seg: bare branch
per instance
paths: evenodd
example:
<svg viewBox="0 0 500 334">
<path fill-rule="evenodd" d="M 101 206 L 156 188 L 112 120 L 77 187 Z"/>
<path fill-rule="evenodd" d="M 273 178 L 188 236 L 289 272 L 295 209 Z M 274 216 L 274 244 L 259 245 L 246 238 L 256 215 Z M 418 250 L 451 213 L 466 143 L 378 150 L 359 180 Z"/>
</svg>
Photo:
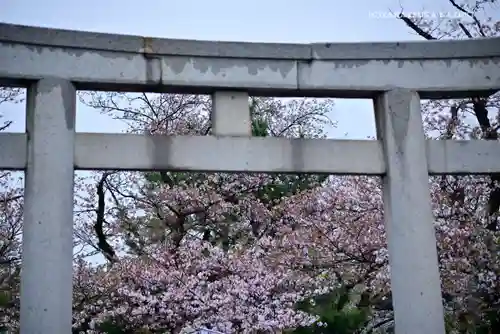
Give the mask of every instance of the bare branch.
<svg viewBox="0 0 500 334">
<path fill-rule="evenodd" d="M 96 210 L 97 217 L 94 226 L 94 230 L 98 239 L 98 243 L 97 245 L 101 252 L 110 263 L 116 262 L 116 255 L 113 249 L 106 239 L 106 235 L 103 231 L 103 227 L 105 222 L 105 194 L 104 187 L 108 174 L 104 173 L 101 178 L 97 186 L 98 206 Z"/>
<path fill-rule="evenodd" d="M 486 37 L 486 35 L 479 20 L 477 18 L 473 13 L 468 11 L 464 8 L 461 6 L 457 4 L 455 0 L 449 0 L 453 7 L 469 16 L 474 22 L 481 36 Z M 472 36 L 465 27 L 461 24 L 460 25 L 461 27 L 469 38 L 472 38 Z"/>
<path fill-rule="evenodd" d="M 402 13 L 399 14 L 399 19 L 401 19 L 405 24 L 419 35 L 428 40 L 435 40 L 437 39 L 427 32 L 426 32 L 422 29 L 409 18 L 407 17 Z"/>
<path fill-rule="evenodd" d="M 473 38 L 472 34 L 469 31 L 462 23 L 459 23 L 459 27 L 463 30 L 462 31 L 468 36 L 466 37 Z"/>
</svg>

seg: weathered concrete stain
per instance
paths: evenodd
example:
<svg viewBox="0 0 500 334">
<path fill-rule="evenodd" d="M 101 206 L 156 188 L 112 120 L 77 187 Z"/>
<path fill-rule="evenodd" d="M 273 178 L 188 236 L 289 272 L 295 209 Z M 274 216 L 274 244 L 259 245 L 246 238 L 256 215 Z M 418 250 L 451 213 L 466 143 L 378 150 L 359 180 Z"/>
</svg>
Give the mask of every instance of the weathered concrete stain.
<svg viewBox="0 0 500 334">
<path fill-rule="evenodd" d="M 163 75 L 162 70 L 163 69 L 161 59 L 154 56 L 151 56 L 145 55 L 145 65 L 146 83 L 152 85 L 154 85 L 161 84 Z"/>
<path fill-rule="evenodd" d="M 153 38 L 149 37 L 144 37 L 143 40 L 143 48 L 141 51 L 142 53 L 146 53 L 146 54 L 155 52 L 154 51 L 153 48 Z"/>
<path fill-rule="evenodd" d="M 161 56 L 155 54 L 154 45 L 154 38 L 150 37 L 143 37 L 143 45 L 141 50 L 140 50 L 144 57 L 145 61 L 145 65 L 146 83 L 152 85 L 160 85 L 162 82 L 163 73 L 162 72 L 163 67 L 162 66 Z"/>
<path fill-rule="evenodd" d="M 187 59 L 186 58 L 180 57 L 167 57 L 169 58 L 165 58 L 163 62 L 164 62 L 165 66 L 169 68 L 170 70 L 176 74 L 178 74 L 182 73 L 185 69 L 185 68 L 190 62 L 185 60 Z"/>
<path fill-rule="evenodd" d="M 333 61 L 334 65 L 334 68 L 354 68 L 369 64 L 372 61 L 370 60 L 335 60 L 337 61 Z"/>
<path fill-rule="evenodd" d="M 165 162 L 165 158 L 168 162 L 172 161 L 171 156 L 172 152 L 172 144 L 173 138 L 169 137 L 161 138 L 164 140 L 158 140 L 158 138 L 155 138 L 154 134 L 145 134 L 146 139 L 145 142 L 146 146 L 145 149 L 148 154 L 148 158 L 152 165 L 148 166 L 151 170 L 154 170 L 156 166 L 160 165 Z"/>
<path fill-rule="evenodd" d="M 37 86 L 36 94 L 45 94 L 50 95 L 56 90 L 60 91 L 56 93 L 61 96 L 63 105 L 66 124 L 67 130 L 74 130 L 75 126 L 76 110 L 76 91 L 72 83 L 68 80 L 57 78 L 52 77 L 50 78 L 45 78 L 41 80 L 36 84 Z"/>
<path fill-rule="evenodd" d="M 305 141 L 303 140 L 293 140 L 289 142 L 291 145 L 291 158 L 292 166 L 293 170 L 297 171 L 298 170 L 303 170 L 305 165 L 304 152 L 304 147 Z"/>
<path fill-rule="evenodd" d="M 393 134 L 394 134 L 394 141 L 397 148 L 397 154 L 402 155 L 404 154 L 404 146 L 407 139 L 410 119 L 412 117 L 410 104 L 412 96 L 408 91 L 400 89 L 396 89 L 387 93 L 388 109 L 388 115 Z"/>
<path fill-rule="evenodd" d="M 284 61 L 278 61 L 268 60 L 262 61 L 254 59 L 247 61 L 236 59 L 201 58 L 189 57 L 166 57 L 163 63 L 175 74 L 181 74 L 186 68 L 186 66 L 190 65 L 199 72 L 204 73 L 209 72 L 214 75 L 224 74 L 226 69 L 239 68 L 246 68 L 250 75 L 255 76 L 259 74 L 259 72 L 268 69 L 279 74 L 285 79 L 290 73 L 296 69 L 296 65 L 295 61 L 288 60 Z"/>
<path fill-rule="evenodd" d="M 87 54 L 90 54 L 94 56 L 97 54 L 103 58 L 116 59 L 125 59 L 130 60 L 134 58 L 138 53 L 117 52 L 96 50 L 90 50 L 82 48 L 65 48 L 53 47 L 41 46 L 26 44 L 22 45 L 27 49 L 36 52 L 37 54 L 41 54 L 45 52 L 56 52 L 73 56 L 77 57 L 81 57 Z"/>
<path fill-rule="evenodd" d="M 66 125 L 68 130 L 75 130 L 76 114 L 76 91 L 73 85 L 70 81 L 64 80 L 60 80 L 60 86 L 62 95 L 63 103 L 65 114 Z"/>
</svg>

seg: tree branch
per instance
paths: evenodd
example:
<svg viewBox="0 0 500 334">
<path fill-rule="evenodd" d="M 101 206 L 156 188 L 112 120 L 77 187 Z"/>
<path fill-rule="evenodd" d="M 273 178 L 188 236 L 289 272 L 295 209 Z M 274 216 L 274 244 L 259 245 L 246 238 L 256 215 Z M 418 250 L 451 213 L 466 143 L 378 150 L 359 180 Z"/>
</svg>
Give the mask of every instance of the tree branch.
<svg viewBox="0 0 500 334">
<path fill-rule="evenodd" d="M 469 16 L 473 21 L 482 37 L 486 37 L 486 35 L 479 20 L 477 18 L 473 13 L 468 11 L 464 8 L 461 6 L 457 4 L 455 0 L 449 0 L 453 7 Z M 469 38 L 472 38 L 472 36 L 468 30 L 460 23 L 459 25 Z"/>
<path fill-rule="evenodd" d="M 104 187 L 108 174 L 104 173 L 101 178 L 97 186 L 98 206 L 96 210 L 97 217 L 94 226 L 94 230 L 96 234 L 98 241 L 97 245 L 99 249 L 108 261 L 112 263 L 116 262 L 116 255 L 112 247 L 108 242 L 105 234 L 103 228 L 105 221 L 105 194 Z"/>
<path fill-rule="evenodd" d="M 426 32 L 415 24 L 411 19 L 407 17 L 402 13 L 399 14 L 399 19 L 401 19 L 405 24 L 419 35 L 424 38 L 428 40 L 435 40 L 437 39 L 430 34 L 431 33 Z"/>
<path fill-rule="evenodd" d="M 469 31 L 462 23 L 459 23 L 458 25 L 467 36 L 469 38 L 473 38 L 472 34 Z"/>
</svg>

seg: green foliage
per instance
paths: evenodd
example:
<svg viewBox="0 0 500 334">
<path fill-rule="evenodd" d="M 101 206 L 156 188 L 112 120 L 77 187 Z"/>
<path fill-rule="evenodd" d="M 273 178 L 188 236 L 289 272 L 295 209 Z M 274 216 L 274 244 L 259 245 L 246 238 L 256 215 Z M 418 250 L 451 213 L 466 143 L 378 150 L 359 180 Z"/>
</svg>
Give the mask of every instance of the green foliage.
<svg viewBox="0 0 500 334">
<path fill-rule="evenodd" d="M 115 322 L 111 320 L 109 320 L 105 322 L 98 326 L 98 330 L 103 333 L 110 334 L 125 334 L 128 332 L 127 331 L 123 329 L 120 325 Z"/>
<path fill-rule="evenodd" d="M 363 328 L 370 316 L 370 311 L 368 307 L 362 307 L 353 302 L 353 291 L 344 287 L 339 288 L 329 293 L 317 296 L 311 300 L 307 300 L 300 302 L 297 306 L 299 310 L 315 315 L 319 316 L 319 322 L 308 327 L 301 327 L 289 332 L 296 334 L 350 334 L 357 333 Z"/>
<path fill-rule="evenodd" d="M 252 136 L 257 137 L 267 137 L 269 134 L 268 123 L 265 119 L 261 118 L 254 118 L 252 121 Z"/>
<path fill-rule="evenodd" d="M 271 182 L 264 185 L 257 189 L 253 194 L 265 204 L 272 204 L 281 199 L 295 195 L 309 189 L 312 189 L 322 184 L 328 177 L 327 175 L 319 175 L 297 174 L 291 175 L 275 174 Z"/>
<path fill-rule="evenodd" d="M 0 291 L 0 308 L 8 307 L 11 302 L 12 298 L 12 295 L 10 291 Z"/>
<path fill-rule="evenodd" d="M 99 333 L 108 334 L 152 334 L 153 332 L 146 328 L 137 328 L 133 325 L 129 323 L 126 319 L 115 319 L 111 318 L 106 321 L 98 326 L 97 325 L 97 329 Z M 169 329 L 159 329 L 153 333 L 170 333 Z"/>
<path fill-rule="evenodd" d="M 450 322 L 447 327 L 447 332 L 451 332 L 453 330 L 461 334 L 483 334 L 500 333 L 500 310 L 493 308 L 481 312 L 481 319 L 476 318 L 476 315 L 468 314 L 462 314 L 459 318 L 458 323 L 454 323 Z"/>
<path fill-rule="evenodd" d="M 144 328 L 136 328 L 130 327 L 130 324 L 127 324 L 127 321 L 123 319 L 121 320 L 111 318 L 106 321 L 98 326 L 97 325 L 97 329 L 99 333 L 108 334 L 148 334 L 153 333 L 149 330 Z"/>
</svg>

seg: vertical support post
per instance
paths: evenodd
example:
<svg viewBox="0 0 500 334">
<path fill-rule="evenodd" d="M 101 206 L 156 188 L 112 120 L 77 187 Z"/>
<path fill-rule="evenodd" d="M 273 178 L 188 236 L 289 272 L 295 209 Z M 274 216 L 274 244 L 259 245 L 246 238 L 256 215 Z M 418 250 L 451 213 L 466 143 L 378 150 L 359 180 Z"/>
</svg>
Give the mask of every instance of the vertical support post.
<svg viewBox="0 0 500 334">
<path fill-rule="evenodd" d="M 384 210 L 391 276 L 392 301 L 395 313 L 395 329 L 397 334 L 445 334 L 445 329 L 435 232 L 431 207 L 425 140 L 421 116 L 420 99 L 418 93 L 400 89 L 396 89 L 383 94 L 375 102 L 375 109 L 377 124 L 378 139 L 382 140 L 385 151 L 387 173 L 383 178 Z"/>
<path fill-rule="evenodd" d="M 251 136 L 252 132 L 251 123 L 251 118 L 249 106 L 249 97 L 247 92 L 241 92 L 220 91 L 213 93 L 212 100 L 212 109 L 211 117 L 213 134 L 217 136 Z"/>
<path fill-rule="evenodd" d="M 64 80 L 51 78 L 39 80 L 28 89 L 27 110 L 28 159 L 25 177 L 25 197 L 22 260 L 20 334 L 71 333 L 72 321 L 72 275 L 73 253 L 73 208 L 75 115 L 76 107 L 76 90 L 71 82 Z"/>
</svg>

